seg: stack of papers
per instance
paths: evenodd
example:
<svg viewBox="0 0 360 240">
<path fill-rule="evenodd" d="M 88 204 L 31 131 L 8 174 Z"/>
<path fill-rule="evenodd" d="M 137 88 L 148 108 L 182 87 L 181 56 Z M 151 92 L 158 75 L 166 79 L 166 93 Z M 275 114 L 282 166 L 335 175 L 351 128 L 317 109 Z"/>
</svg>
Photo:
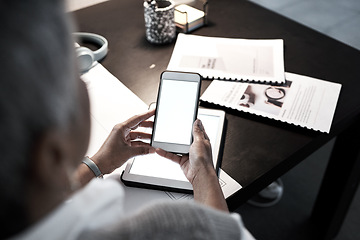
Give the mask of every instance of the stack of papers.
<svg viewBox="0 0 360 240">
<path fill-rule="evenodd" d="M 223 38 L 179 34 L 171 59 L 168 66 L 168 70 L 177 71 L 196 72 L 200 74 L 206 79 L 214 79 L 200 99 L 207 102 L 249 113 L 285 122 L 306 128 L 329 133 L 333 117 L 340 92 L 341 84 L 333 83 L 322 80 L 285 72 L 283 52 L 283 40 L 279 39 L 269 40 L 258 40 Z"/>
</svg>

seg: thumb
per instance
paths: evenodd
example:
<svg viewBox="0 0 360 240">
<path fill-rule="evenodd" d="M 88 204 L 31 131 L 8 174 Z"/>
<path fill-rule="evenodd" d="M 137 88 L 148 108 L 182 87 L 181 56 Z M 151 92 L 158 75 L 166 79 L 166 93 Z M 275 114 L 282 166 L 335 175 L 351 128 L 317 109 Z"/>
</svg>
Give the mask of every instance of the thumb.
<svg viewBox="0 0 360 240">
<path fill-rule="evenodd" d="M 203 126 L 201 120 L 197 119 L 196 120 L 193 125 L 193 134 L 194 140 L 200 140 L 204 138 L 204 133 L 206 134 Z"/>
</svg>

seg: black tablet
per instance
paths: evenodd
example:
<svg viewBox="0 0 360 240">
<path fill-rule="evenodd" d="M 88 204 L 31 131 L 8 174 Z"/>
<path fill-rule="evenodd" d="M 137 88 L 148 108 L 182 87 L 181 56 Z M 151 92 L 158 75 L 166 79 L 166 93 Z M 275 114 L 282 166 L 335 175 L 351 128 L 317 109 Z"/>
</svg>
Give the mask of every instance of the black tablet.
<svg viewBox="0 0 360 240">
<path fill-rule="evenodd" d="M 130 160 L 121 176 L 121 179 L 126 186 L 155 189 L 162 190 L 179 192 L 190 193 L 193 191 L 192 186 L 183 173 L 179 165 L 171 161 L 156 154 L 149 154 L 151 155 L 139 156 Z M 198 117 L 202 122 L 211 142 L 214 165 L 217 172 L 219 167 L 219 153 L 223 132 L 225 117 L 225 112 L 221 110 L 205 109 L 199 108 Z"/>
</svg>

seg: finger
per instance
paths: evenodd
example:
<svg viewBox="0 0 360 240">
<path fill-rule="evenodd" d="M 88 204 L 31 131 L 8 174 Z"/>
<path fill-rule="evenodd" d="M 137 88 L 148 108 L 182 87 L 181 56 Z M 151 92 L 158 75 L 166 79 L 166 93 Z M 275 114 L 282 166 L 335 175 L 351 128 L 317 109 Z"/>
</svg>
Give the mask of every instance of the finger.
<svg viewBox="0 0 360 240">
<path fill-rule="evenodd" d="M 152 135 L 148 133 L 141 132 L 137 132 L 133 131 L 135 132 L 130 132 L 129 136 L 130 137 L 126 139 L 128 140 L 143 139 L 151 139 L 151 137 Z"/>
<path fill-rule="evenodd" d="M 154 109 L 142 114 L 136 115 L 124 122 L 124 125 L 126 128 L 135 129 L 139 126 L 140 123 L 149 118 L 155 114 L 155 109 Z"/>
<path fill-rule="evenodd" d="M 201 120 L 199 120 L 199 124 L 198 122 L 200 128 L 204 135 L 204 137 L 205 139 L 210 141 L 210 140 L 203 125 Z"/>
<path fill-rule="evenodd" d="M 140 141 L 134 141 L 136 142 L 131 142 L 131 152 L 133 156 L 149 154 L 150 153 L 155 153 L 155 148 L 154 148 L 148 144 Z"/>
<path fill-rule="evenodd" d="M 206 133 L 202 123 L 200 119 L 198 119 L 194 122 L 193 129 L 193 134 L 194 140 L 203 140 L 203 139 L 211 141 Z"/>
<path fill-rule="evenodd" d="M 159 148 L 157 148 L 156 151 L 157 154 L 161 156 L 171 160 L 179 164 L 180 164 L 180 163 L 182 159 L 183 158 L 178 155 L 171 153 Z"/>
<path fill-rule="evenodd" d="M 146 150 L 144 151 L 146 152 L 141 154 L 155 153 L 155 148 L 153 147 L 148 143 L 147 143 L 140 141 L 133 141 L 130 143 L 132 148 L 136 149 L 141 152 L 142 150 Z"/>
<path fill-rule="evenodd" d="M 141 147 L 154 148 L 148 143 L 147 143 L 140 141 L 131 141 L 131 147 Z"/>
<path fill-rule="evenodd" d="M 153 128 L 153 121 L 144 121 L 140 123 L 139 126 L 140 127 L 149 128 Z"/>
</svg>

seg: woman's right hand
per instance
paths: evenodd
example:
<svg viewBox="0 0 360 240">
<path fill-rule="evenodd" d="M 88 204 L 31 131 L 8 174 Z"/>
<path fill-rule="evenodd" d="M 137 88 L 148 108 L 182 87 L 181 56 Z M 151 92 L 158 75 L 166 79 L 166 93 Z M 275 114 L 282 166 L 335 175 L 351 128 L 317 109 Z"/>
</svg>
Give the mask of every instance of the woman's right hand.
<svg viewBox="0 0 360 240">
<path fill-rule="evenodd" d="M 193 135 L 194 141 L 190 147 L 189 154 L 180 156 L 166 151 L 162 149 L 156 149 L 156 152 L 160 155 L 169 159 L 179 164 L 189 182 L 193 184 L 196 179 L 205 171 L 214 172 L 214 168 L 212 158 L 211 146 L 210 141 L 201 122 L 198 118 L 193 125 Z"/>
<path fill-rule="evenodd" d="M 210 140 L 206 133 L 201 121 L 198 118 L 193 125 L 193 135 L 194 141 L 190 147 L 189 154 L 180 156 L 166 151 L 162 149 L 156 149 L 157 154 L 178 163 L 183 171 L 186 177 L 193 186 L 194 194 L 194 199 L 201 203 L 224 211 L 228 211 L 227 205 L 220 186 L 219 181 L 214 168 L 212 158 L 212 154 Z"/>
</svg>

